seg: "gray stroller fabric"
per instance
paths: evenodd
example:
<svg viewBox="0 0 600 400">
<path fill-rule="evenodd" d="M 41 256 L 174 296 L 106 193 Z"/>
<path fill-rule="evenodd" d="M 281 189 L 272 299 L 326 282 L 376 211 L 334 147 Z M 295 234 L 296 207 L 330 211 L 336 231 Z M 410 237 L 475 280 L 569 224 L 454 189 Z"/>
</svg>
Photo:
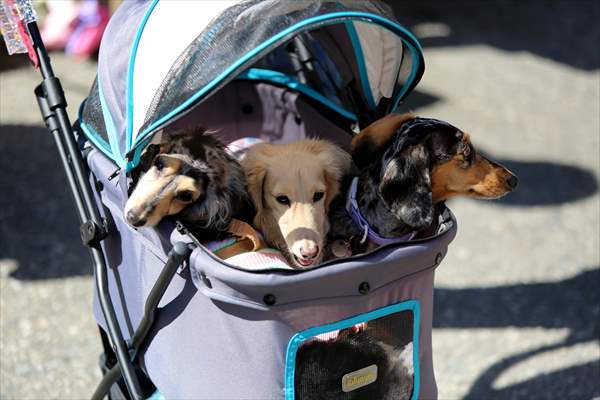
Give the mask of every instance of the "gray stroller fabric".
<svg viewBox="0 0 600 400">
<path fill-rule="evenodd" d="M 451 213 L 446 211 L 443 231 L 430 239 L 385 246 L 369 254 L 336 261 L 307 271 L 279 271 L 251 272 L 229 266 L 201 247 L 194 250 L 189 261 L 174 278 L 161 302 L 156 323 L 150 335 L 151 341 L 143 356 L 144 366 L 150 378 L 167 399 L 312 399 L 323 391 L 334 393 L 333 398 L 377 398 L 391 392 L 392 398 L 431 399 L 437 396 L 431 353 L 431 337 L 434 270 L 443 258 L 456 232 L 456 223 Z M 104 185 L 97 202 L 109 222 L 110 236 L 102 242 L 109 267 L 110 291 L 124 337 L 129 338 L 142 317 L 145 299 L 166 260 L 173 242 L 190 240 L 176 231 L 172 222 L 166 219 L 154 229 L 129 227 L 122 217 L 128 183 L 123 172 L 114 180 L 108 181 L 115 165 L 97 149 L 88 155 L 88 163 L 95 177 Z M 315 136 L 319 132 L 347 147 L 351 136 L 331 123 L 320 125 L 326 118 L 298 96 L 283 97 L 276 114 L 260 105 L 268 103 L 281 88 L 241 81 L 229 86 L 202 104 L 183 124 L 207 116 L 225 142 L 262 131 L 263 137 L 273 141 L 285 141 L 287 137 Z M 96 299 L 94 308 L 95 318 L 102 327 L 106 327 Z M 346 371 L 331 370 L 343 363 L 349 364 Z M 335 363 L 325 356 L 333 351 Z M 252 112 L 248 113 L 248 104 L 254 105 Z"/>
</svg>

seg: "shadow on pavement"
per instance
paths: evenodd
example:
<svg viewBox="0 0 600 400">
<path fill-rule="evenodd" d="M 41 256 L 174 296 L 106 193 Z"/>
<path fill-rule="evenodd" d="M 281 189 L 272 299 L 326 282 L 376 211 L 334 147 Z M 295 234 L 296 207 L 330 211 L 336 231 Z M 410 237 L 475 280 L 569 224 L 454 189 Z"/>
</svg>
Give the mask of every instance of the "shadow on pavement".
<svg viewBox="0 0 600 400">
<path fill-rule="evenodd" d="M 396 111 L 398 113 L 412 112 L 413 110 L 421 108 L 443 100 L 443 99 L 429 93 L 425 93 L 415 88 L 405 100 L 403 100 Z"/>
<path fill-rule="evenodd" d="M 545 161 L 502 160 L 496 160 L 516 174 L 519 179 L 519 185 L 515 191 L 497 200 L 492 204 L 510 206 L 550 206 L 572 202 L 594 195 L 598 190 L 598 180 L 592 171 L 576 166 Z"/>
<path fill-rule="evenodd" d="M 549 351 L 567 347 L 580 343 L 596 341 L 600 335 L 600 292 L 598 288 L 600 281 L 600 266 L 571 278 L 558 282 L 526 284 L 486 288 L 452 289 L 436 289 L 434 303 L 434 328 L 486 328 L 517 327 L 568 328 L 571 333 L 563 342 L 541 347 L 511 356 L 497 362 L 481 374 L 475 382 L 466 398 L 472 399 L 489 398 L 525 398 L 534 393 L 544 394 L 544 398 L 552 399 L 575 398 L 590 398 L 599 394 L 599 389 L 596 381 L 590 378 L 597 375 L 600 369 L 600 361 L 595 361 L 585 365 L 564 369 L 548 375 L 539 375 L 534 378 L 500 390 L 493 388 L 493 382 L 507 369 L 534 356 Z"/>
<path fill-rule="evenodd" d="M 4 153 L 0 160 L 0 186 L 2 194 L 0 198 L 0 258 L 15 259 L 18 264 L 17 269 L 11 273 L 12 277 L 19 279 L 48 279 L 92 274 L 91 260 L 79 237 L 79 224 L 74 203 L 52 137 L 46 128 L 40 126 L 0 125 L 0 147 Z"/>
<path fill-rule="evenodd" d="M 597 22 L 600 18 L 600 3 L 593 0 L 566 1 L 562 0 L 538 0 L 522 2 L 504 0 L 483 2 L 473 1 L 450 1 L 422 0 L 418 2 L 410 2 L 387 0 L 386 2 L 393 8 L 398 20 L 417 35 L 422 47 L 435 47 L 487 45 L 511 52 L 527 51 L 548 59 L 577 68 L 589 71 L 600 68 L 600 53 L 597 48 L 600 41 L 600 26 Z"/>
</svg>

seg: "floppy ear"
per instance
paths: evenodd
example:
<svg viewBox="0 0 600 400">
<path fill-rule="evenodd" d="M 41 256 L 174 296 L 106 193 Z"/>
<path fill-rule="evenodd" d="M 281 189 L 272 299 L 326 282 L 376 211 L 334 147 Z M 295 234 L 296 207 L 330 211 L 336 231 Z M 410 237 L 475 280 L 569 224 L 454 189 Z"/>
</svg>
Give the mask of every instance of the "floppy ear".
<svg viewBox="0 0 600 400">
<path fill-rule="evenodd" d="M 270 148 L 271 144 L 256 144 L 247 152 L 244 158 L 240 162 L 245 173 L 248 187 L 248 192 L 256 210 L 255 220 L 257 225 L 262 226 L 262 220 L 264 216 L 263 195 L 264 180 L 267 172 L 266 152 Z"/>
<path fill-rule="evenodd" d="M 340 188 L 340 183 L 345 174 L 347 174 L 350 169 L 352 160 L 350 154 L 339 147 L 331 143 L 326 143 L 325 147 L 321 154 L 323 160 L 325 181 L 327 188 L 327 193 L 325 199 L 325 208 L 327 212 L 331 203 L 335 197 L 339 194 Z"/>
<path fill-rule="evenodd" d="M 405 114 L 390 114 L 374 122 L 364 129 L 352 139 L 351 146 L 352 157 L 355 163 L 359 168 L 363 168 L 375 160 L 379 159 L 383 153 L 393 141 L 396 135 L 397 130 L 404 122 L 416 118 L 414 114 L 407 113 Z"/>
<path fill-rule="evenodd" d="M 425 144 L 420 144 L 408 148 L 383 162 L 379 190 L 381 197 L 392 212 L 398 219 L 415 229 L 427 227 L 431 224 L 434 212 L 432 197 L 431 182 L 429 172 L 429 152 Z"/>
<path fill-rule="evenodd" d="M 147 171 L 151 166 L 153 161 L 157 154 L 159 154 L 161 146 L 157 144 L 150 144 L 141 156 L 139 166 L 143 172 Z"/>
</svg>

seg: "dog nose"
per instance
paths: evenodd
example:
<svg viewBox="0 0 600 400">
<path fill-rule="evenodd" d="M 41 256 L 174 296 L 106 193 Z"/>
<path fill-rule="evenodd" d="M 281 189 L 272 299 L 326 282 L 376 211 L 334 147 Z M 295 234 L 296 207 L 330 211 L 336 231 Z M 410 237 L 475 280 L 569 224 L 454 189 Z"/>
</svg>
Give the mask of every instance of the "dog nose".
<svg viewBox="0 0 600 400">
<path fill-rule="evenodd" d="M 512 175 L 506 180 L 506 182 L 510 189 L 513 190 L 518 186 L 518 179 L 516 176 Z"/>
<path fill-rule="evenodd" d="M 316 257 L 319 253 L 319 246 L 317 245 L 309 245 L 305 246 L 301 246 L 299 250 L 302 257 L 307 259 L 311 259 Z"/>
<path fill-rule="evenodd" d="M 146 221 L 142 218 L 139 218 L 133 211 L 129 211 L 126 216 L 126 218 L 129 223 L 130 224 L 135 227 L 139 227 L 144 225 Z"/>
</svg>

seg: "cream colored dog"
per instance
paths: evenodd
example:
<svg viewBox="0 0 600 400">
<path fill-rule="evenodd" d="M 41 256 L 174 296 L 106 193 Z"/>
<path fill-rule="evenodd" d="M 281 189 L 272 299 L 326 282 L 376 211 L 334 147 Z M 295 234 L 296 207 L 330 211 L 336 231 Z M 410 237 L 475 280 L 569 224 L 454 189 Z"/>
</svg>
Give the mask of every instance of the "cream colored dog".
<svg viewBox="0 0 600 400">
<path fill-rule="evenodd" d="M 247 178 L 250 195 L 257 210 L 254 220 L 255 227 L 263 233 L 267 242 L 282 251 L 293 266 L 302 268 L 318 264 L 322 258 L 322 252 L 329 227 L 327 216 L 330 203 L 338 193 L 342 176 L 349 170 L 351 162 L 349 154 L 333 144 L 322 140 L 310 139 L 279 145 L 264 143 L 253 146 L 241 162 Z"/>
</svg>

